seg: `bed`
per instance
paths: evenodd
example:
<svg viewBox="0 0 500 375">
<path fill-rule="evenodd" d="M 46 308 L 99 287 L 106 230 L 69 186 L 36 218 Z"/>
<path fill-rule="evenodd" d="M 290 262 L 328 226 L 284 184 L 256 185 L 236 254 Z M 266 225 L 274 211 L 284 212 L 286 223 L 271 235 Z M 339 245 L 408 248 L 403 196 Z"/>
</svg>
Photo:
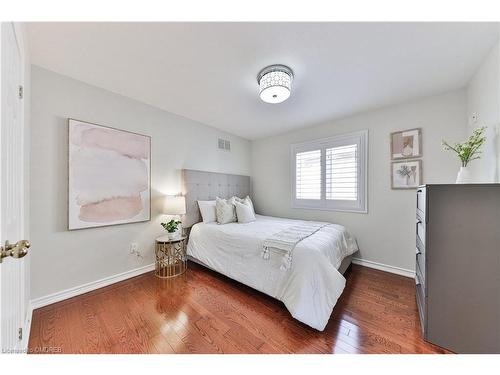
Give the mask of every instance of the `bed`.
<svg viewBox="0 0 500 375">
<path fill-rule="evenodd" d="M 299 224 L 303 221 L 259 215 L 256 215 L 256 221 L 249 223 L 232 223 L 221 225 L 214 223 L 202 223 L 196 200 L 210 200 L 216 197 L 245 196 L 250 194 L 250 177 L 189 170 L 183 170 L 183 177 L 187 211 L 184 222 L 190 229 L 187 252 L 190 259 L 207 267 L 283 302 L 294 318 L 320 331 L 324 330 L 334 307 L 345 286 L 345 279 L 342 274 L 349 265 L 352 254 L 358 250 L 356 239 L 345 227 L 335 224 L 328 224 L 298 243 L 293 252 L 293 261 L 290 269 L 283 270 L 281 257 L 277 254 L 272 254 L 266 261 L 262 256 L 262 243 L 273 234 Z"/>
</svg>

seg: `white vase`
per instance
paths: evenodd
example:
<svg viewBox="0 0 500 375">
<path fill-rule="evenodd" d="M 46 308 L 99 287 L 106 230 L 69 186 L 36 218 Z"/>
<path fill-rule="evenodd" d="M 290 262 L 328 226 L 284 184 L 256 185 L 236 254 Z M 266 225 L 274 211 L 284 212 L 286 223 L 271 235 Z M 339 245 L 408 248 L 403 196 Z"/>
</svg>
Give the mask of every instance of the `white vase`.
<svg viewBox="0 0 500 375">
<path fill-rule="evenodd" d="M 179 236 L 179 235 L 178 231 L 174 232 L 167 232 L 167 236 L 169 240 L 174 240 L 178 238 Z"/>
<path fill-rule="evenodd" d="M 472 177 L 472 173 L 469 167 L 461 167 L 457 175 L 456 184 L 464 184 L 471 183 L 473 182 Z"/>
</svg>

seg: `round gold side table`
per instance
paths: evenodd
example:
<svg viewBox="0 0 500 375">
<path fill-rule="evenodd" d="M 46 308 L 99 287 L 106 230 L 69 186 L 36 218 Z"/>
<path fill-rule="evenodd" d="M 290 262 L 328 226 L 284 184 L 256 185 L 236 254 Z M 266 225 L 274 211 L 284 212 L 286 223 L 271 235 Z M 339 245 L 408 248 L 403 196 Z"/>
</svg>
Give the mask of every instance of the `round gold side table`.
<svg viewBox="0 0 500 375">
<path fill-rule="evenodd" d="M 156 238 L 155 255 L 156 260 L 155 263 L 155 276 L 162 278 L 171 278 L 182 274 L 186 271 L 187 267 L 186 242 L 187 238 L 186 236 L 181 236 L 175 239 L 169 239 L 166 235 Z"/>
</svg>

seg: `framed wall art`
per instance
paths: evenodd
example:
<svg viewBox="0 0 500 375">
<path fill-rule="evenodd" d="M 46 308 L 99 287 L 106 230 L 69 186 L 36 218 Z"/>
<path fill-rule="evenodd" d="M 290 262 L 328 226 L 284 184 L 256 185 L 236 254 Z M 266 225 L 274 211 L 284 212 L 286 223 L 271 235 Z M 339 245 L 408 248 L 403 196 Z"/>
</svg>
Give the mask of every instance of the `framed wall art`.
<svg viewBox="0 0 500 375">
<path fill-rule="evenodd" d="M 149 221 L 151 217 L 151 137 L 113 128 L 73 119 L 68 119 L 69 133 L 68 230 Z"/>
<path fill-rule="evenodd" d="M 421 185 L 422 177 L 422 160 L 409 160 L 407 161 L 400 161 L 391 163 L 391 189 L 413 189 Z"/>
<path fill-rule="evenodd" d="M 403 159 L 416 158 L 422 156 L 422 151 L 421 128 L 415 128 L 417 129 L 412 129 L 401 131 L 391 133 L 391 160 Z"/>
</svg>

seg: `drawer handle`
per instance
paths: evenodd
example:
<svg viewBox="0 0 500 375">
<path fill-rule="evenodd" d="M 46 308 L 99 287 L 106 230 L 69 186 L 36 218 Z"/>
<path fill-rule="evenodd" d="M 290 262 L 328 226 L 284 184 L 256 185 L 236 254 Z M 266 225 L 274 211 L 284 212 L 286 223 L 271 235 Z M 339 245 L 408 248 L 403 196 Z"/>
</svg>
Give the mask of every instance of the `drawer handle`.
<svg viewBox="0 0 500 375">
<path fill-rule="evenodd" d="M 416 274 L 415 277 L 415 282 L 416 286 L 421 285 L 421 282 L 418 276 L 418 274 Z"/>
<path fill-rule="evenodd" d="M 422 189 L 418 189 L 417 192 L 418 193 L 422 193 Z"/>
<path fill-rule="evenodd" d="M 421 252 L 417 247 L 416 249 L 416 255 L 420 255 L 421 253 Z"/>
</svg>

